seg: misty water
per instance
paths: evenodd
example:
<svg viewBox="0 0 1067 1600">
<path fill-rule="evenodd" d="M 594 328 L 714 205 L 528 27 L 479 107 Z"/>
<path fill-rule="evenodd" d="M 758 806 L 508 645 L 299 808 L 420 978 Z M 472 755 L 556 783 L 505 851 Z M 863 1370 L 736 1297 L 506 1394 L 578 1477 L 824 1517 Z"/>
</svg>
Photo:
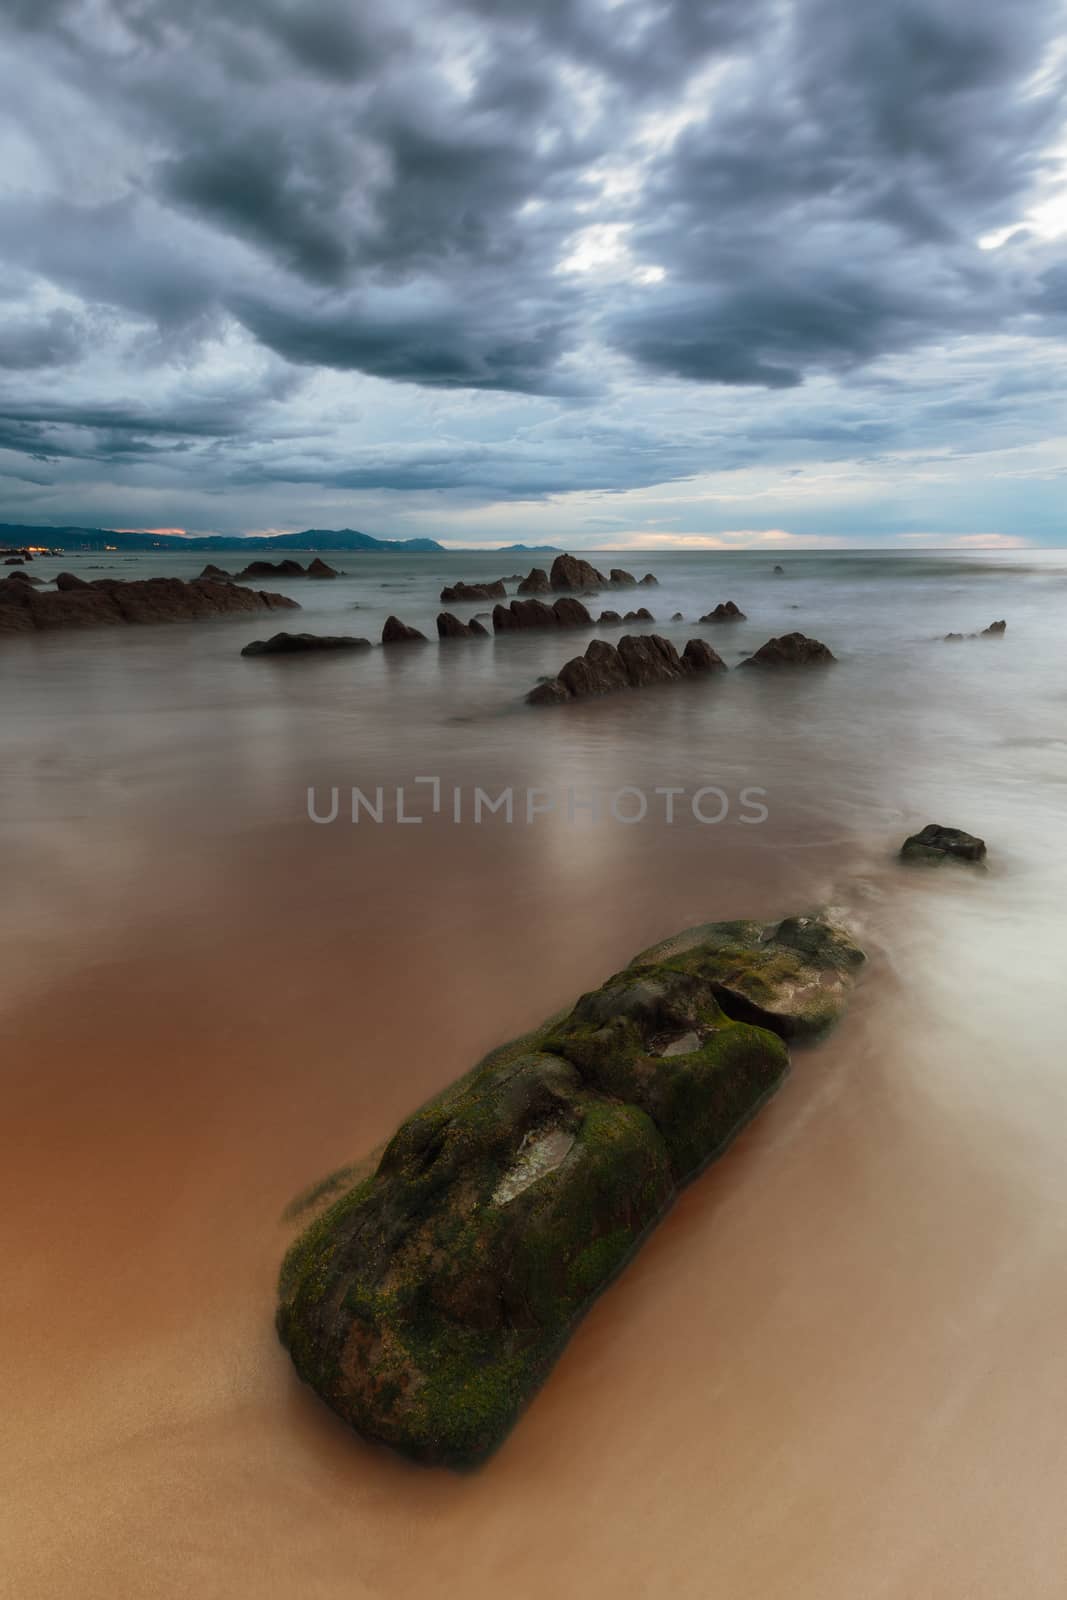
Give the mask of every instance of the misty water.
<svg viewBox="0 0 1067 1600">
<path fill-rule="evenodd" d="M 240 646 L 284 627 L 377 637 L 390 612 L 433 635 L 441 584 L 519 573 L 531 557 L 323 555 L 347 574 L 333 582 L 270 581 L 305 609 L 204 623 L 9 638 L 2 642 L 5 892 L 0 908 L 4 1098 L 5 1427 L 0 1508 L 6 1577 L 15 1595 L 290 1597 L 583 1594 L 836 1600 L 1059 1595 L 1067 1556 L 1059 1490 L 1067 1298 L 1067 1083 L 1059 1026 L 1067 874 L 1061 842 L 1067 787 L 1067 552 L 659 554 L 592 558 L 659 576 L 659 588 L 601 595 L 590 609 L 646 604 L 675 643 L 702 635 L 732 664 L 771 636 L 799 628 L 831 645 L 839 665 L 796 675 L 736 673 L 546 710 L 525 707 L 523 693 L 586 644 L 584 632 L 518 635 L 296 660 L 242 659 Z M 271 1327 L 285 1204 L 311 1180 L 377 1145 L 406 1113 L 493 1045 L 534 1025 L 668 932 L 714 918 L 782 915 L 823 903 L 837 906 L 871 957 L 847 1020 L 818 1049 L 798 1050 L 787 1085 L 720 1162 L 692 1186 L 624 1275 L 597 1303 L 500 1453 L 466 1477 L 418 1469 L 358 1440 L 297 1382 Z M 989 870 L 905 871 L 893 858 L 903 836 L 931 820 L 965 828 L 988 840 Z M 193 576 L 209 558 L 83 554 L 34 563 L 39 576 Z M 384 821 L 309 821 L 308 788 L 324 801 L 334 787 L 384 793 Z M 474 788 L 516 794 L 515 819 L 469 812 Z M 687 798 L 704 787 L 728 798 L 721 822 L 699 821 Z M 618 821 L 610 799 L 625 788 L 650 798 L 643 821 Z M 729 598 L 749 620 L 713 629 L 693 619 Z M 1001 617 L 1006 635 L 948 643 Z M 761 790 L 762 822 L 740 805 L 743 790 Z M 656 789 L 682 792 L 671 823 Z"/>
</svg>

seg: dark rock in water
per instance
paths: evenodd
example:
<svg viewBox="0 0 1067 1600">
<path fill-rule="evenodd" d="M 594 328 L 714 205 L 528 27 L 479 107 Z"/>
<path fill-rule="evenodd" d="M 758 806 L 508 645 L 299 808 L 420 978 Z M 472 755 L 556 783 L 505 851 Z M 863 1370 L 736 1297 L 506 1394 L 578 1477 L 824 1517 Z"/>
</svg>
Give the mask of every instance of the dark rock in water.
<svg viewBox="0 0 1067 1600">
<path fill-rule="evenodd" d="M 979 838 L 957 829 L 930 823 L 918 833 L 909 837 L 902 846 L 899 857 L 904 861 L 920 864 L 940 864 L 950 859 L 971 864 L 979 864 L 984 861 L 987 853 L 985 842 Z"/>
<path fill-rule="evenodd" d="M 745 620 L 745 615 L 733 601 L 727 601 L 717 605 L 714 609 L 699 619 L 702 624 L 711 624 Z"/>
<path fill-rule="evenodd" d="M 763 927 L 754 923 L 709 924 L 647 952 L 578 1002 L 571 1013 L 496 1051 L 400 1125 L 374 1169 L 335 1198 L 289 1249 L 280 1273 L 277 1328 L 299 1374 L 357 1432 L 426 1464 L 464 1466 L 480 1462 L 498 1446 L 547 1374 L 579 1318 L 623 1266 L 684 1185 L 721 1153 L 781 1084 L 790 1063 L 782 1036 L 816 1032 L 840 1013 L 863 955 L 846 934 L 819 915 Z M 755 1025 L 729 1007 L 765 1016 L 773 1026 Z"/>
<path fill-rule="evenodd" d="M 443 588 L 439 599 L 443 602 L 485 601 L 506 598 L 506 589 L 503 580 L 494 580 L 484 583 L 470 584 L 462 582 Z"/>
<path fill-rule="evenodd" d="M 672 615 L 671 622 L 677 622 L 684 621 L 683 613 L 677 612 Z"/>
<path fill-rule="evenodd" d="M 320 636 L 306 633 L 294 634 L 281 632 L 266 640 L 252 641 L 241 650 L 242 656 L 285 655 L 314 652 L 359 650 L 372 648 L 368 639 L 351 636 Z"/>
<path fill-rule="evenodd" d="M 658 580 L 652 573 L 646 573 L 640 581 L 640 586 L 658 586 Z"/>
<path fill-rule="evenodd" d="M 22 557 L 15 556 L 6 558 L 3 563 L 5 566 L 20 567 L 25 564 L 25 559 Z"/>
<path fill-rule="evenodd" d="M 628 635 L 619 640 L 618 648 L 604 640 L 594 639 L 583 654 L 566 663 L 555 680 L 539 683 L 527 696 L 527 702 L 534 705 L 558 704 L 568 700 L 600 695 L 622 689 L 678 680 L 694 674 L 725 668 L 725 664 L 704 640 L 690 641 L 681 657 L 670 641 L 657 635 Z"/>
<path fill-rule="evenodd" d="M 229 581 L 231 577 L 230 573 L 220 568 L 216 565 L 209 563 L 204 568 L 199 576 L 202 578 L 210 578 L 221 579 Z"/>
<path fill-rule="evenodd" d="M 548 593 L 552 589 L 548 573 L 543 569 L 534 567 L 518 584 L 518 594 L 523 595 Z"/>
<path fill-rule="evenodd" d="M 687 642 L 681 655 L 682 665 L 692 672 L 727 670 L 725 663 L 717 653 L 704 639 L 692 639 Z"/>
<path fill-rule="evenodd" d="M 655 618 L 647 608 L 642 607 L 638 609 L 627 612 L 622 620 L 625 622 L 634 622 L 643 621 L 654 622 Z"/>
<path fill-rule="evenodd" d="M 475 636 L 483 637 L 487 636 L 487 630 L 475 619 L 465 623 L 450 613 L 442 612 L 437 616 L 437 629 L 440 639 L 457 638 L 467 638 Z"/>
<path fill-rule="evenodd" d="M 306 569 L 306 575 L 311 578 L 318 579 L 336 578 L 341 574 L 319 558 L 315 558 Z"/>
<path fill-rule="evenodd" d="M 565 596 L 555 599 L 552 608 L 558 627 L 593 627 L 593 619 L 584 604 L 576 598 Z"/>
<path fill-rule="evenodd" d="M 497 605 L 493 612 L 493 627 L 496 632 L 537 629 L 553 629 L 561 627 L 593 627 L 593 620 L 583 603 L 572 597 L 560 597 L 551 606 L 536 598 L 513 599 L 508 606 Z"/>
<path fill-rule="evenodd" d="M 798 632 L 794 632 L 768 641 L 754 654 L 739 664 L 743 667 L 775 667 L 832 663 L 837 660 L 827 646 Z"/>
<path fill-rule="evenodd" d="M 621 624 L 623 620 L 621 614 L 616 611 L 608 609 L 602 612 L 598 619 L 598 624 Z"/>
<path fill-rule="evenodd" d="M 287 558 L 277 563 L 264 560 L 254 560 L 236 575 L 238 581 L 254 578 L 273 577 L 303 577 L 307 575 L 305 569 L 295 559 Z"/>
<path fill-rule="evenodd" d="M 1002 636 L 1006 631 L 1007 624 L 1005 620 L 996 621 L 977 633 L 965 634 L 952 632 L 944 636 L 945 642 L 956 642 L 990 636 L 997 637 Z"/>
<path fill-rule="evenodd" d="M 607 582 L 603 574 L 586 561 L 563 553 L 554 560 L 550 574 L 550 585 L 553 590 L 578 590 L 595 588 Z"/>
<path fill-rule="evenodd" d="M 775 565 L 773 569 L 773 573 L 777 575 L 784 574 L 784 568 L 780 565 Z"/>
<path fill-rule="evenodd" d="M 382 631 L 381 641 L 383 645 L 393 644 L 403 642 L 428 642 L 425 635 L 415 628 L 405 624 L 396 617 L 392 615 L 387 618 Z"/>
<path fill-rule="evenodd" d="M 624 569 L 612 568 L 609 574 L 609 581 L 613 587 L 630 587 L 637 586 L 637 579 L 630 573 Z"/>
<path fill-rule="evenodd" d="M 71 574 L 59 574 L 56 591 L 42 592 L 25 582 L 15 583 L 9 579 L 0 584 L 0 632 L 42 631 L 121 624 L 143 624 L 195 620 L 268 609 L 300 609 L 295 602 L 283 595 L 242 588 L 233 583 L 200 578 L 189 581 L 173 578 L 155 578 L 125 582 L 103 578 L 91 584 Z"/>
<path fill-rule="evenodd" d="M 0 586 L 0 593 L 3 593 L 3 583 L 20 586 L 42 586 L 46 581 L 37 576 L 29 574 L 22 570 L 10 573 Z"/>
</svg>

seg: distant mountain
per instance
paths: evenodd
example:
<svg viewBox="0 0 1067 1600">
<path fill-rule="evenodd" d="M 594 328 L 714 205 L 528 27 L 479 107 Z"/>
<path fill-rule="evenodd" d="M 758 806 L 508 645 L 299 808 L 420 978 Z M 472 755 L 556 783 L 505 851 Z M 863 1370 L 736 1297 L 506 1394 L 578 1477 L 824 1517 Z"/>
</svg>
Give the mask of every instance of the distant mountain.
<svg viewBox="0 0 1067 1600">
<path fill-rule="evenodd" d="M 497 548 L 496 554 L 559 554 L 564 553 L 559 548 L 547 545 L 528 545 L 519 543 Z"/>
<path fill-rule="evenodd" d="M 398 553 L 444 553 L 444 547 L 432 539 L 383 540 L 352 529 L 310 529 L 299 533 L 267 536 L 206 536 L 196 537 L 94 528 L 20 525 L 0 523 L 0 544 L 13 546 L 40 545 L 72 551 L 100 551 L 110 548 L 121 551 L 165 551 L 169 553 L 219 551 L 324 550 L 337 551 L 382 551 Z"/>
</svg>

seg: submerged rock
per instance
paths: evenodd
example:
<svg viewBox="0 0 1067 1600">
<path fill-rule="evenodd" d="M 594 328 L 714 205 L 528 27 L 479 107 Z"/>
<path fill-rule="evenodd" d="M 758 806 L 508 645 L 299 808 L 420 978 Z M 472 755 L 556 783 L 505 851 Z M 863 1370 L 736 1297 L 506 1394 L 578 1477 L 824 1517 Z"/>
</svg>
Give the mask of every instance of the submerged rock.
<svg viewBox="0 0 1067 1600">
<path fill-rule="evenodd" d="M 733 601 L 727 601 L 719 604 L 711 611 L 699 619 L 702 624 L 712 624 L 742 620 L 746 620 L 746 616 Z"/>
<path fill-rule="evenodd" d="M 513 599 L 508 606 L 496 605 L 492 617 L 495 632 L 566 627 L 593 627 L 593 619 L 582 602 L 573 597 L 559 597 L 550 605 L 536 598 Z"/>
<path fill-rule="evenodd" d="M 738 665 L 745 667 L 772 668 L 801 665 L 817 665 L 835 662 L 836 658 L 825 644 L 796 632 L 768 640 L 759 650 Z"/>
<path fill-rule="evenodd" d="M 284 655 L 322 651 L 338 651 L 368 649 L 372 646 L 368 639 L 352 636 L 322 636 L 305 633 L 295 634 L 281 632 L 266 640 L 252 641 L 242 649 L 241 656 Z"/>
<path fill-rule="evenodd" d="M 390 615 L 384 624 L 381 639 L 383 645 L 393 644 L 403 642 L 428 642 L 425 635 L 413 627 L 402 622 L 395 615 Z"/>
<path fill-rule="evenodd" d="M 723 661 L 705 641 L 690 640 L 681 656 L 669 640 L 654 634 L 623 636 L 616 647 L 603 639 L 593 639 L 583 655 L 573 658 L 563 666 L 556 679 L 540 681 L 525 698 L 530 705 L 549 705 L 657 683 L 675 681 L 692 675 L 727 669 Z"/>
<path fill-rule="evenodd" d="M 496 1051 L 402 1124 L 372 1172 L 349 1185 L 306 1230 L 287 1254 L 280 1276 L 277 1328 L 300 1376 L 357 1432 L 428 1464 L 472 1465 L 493 1452 L 551 1368 L 579 1317 L 620 1270 L 684 1184 L 721 1153 L 782 1082 L 789 1065 L 783 1034 L 813 1033 L 841 1012 L 862 954 L 847 935 L 819 915 L 765 927 L 754 923 L 708 924 L 660 945 L 581 999 L 569 1014 Z M 771 1027 L 734 1015 L 729 1007 L 765 1015 Z"/>
<path fill-rule="evenodd" d="M 473 584 L 460 582 L 442 589 L 440 596 L 441 602 L 486 601 L 492 599 L 502 599 L 506 597 L 506 589 L 503 580 L 494 580 Z"/>
<path fill-rule="evenodd" d="M 658 586 L 658 580 L 652 573 L 646 573 L 640 581 L 640 586 Z"/>
<path fill-rule="evenodd" d="M 987 849 L 984 841 L 961 830 L 930 823 L 906 840 L 900 850 L 900 859 L 915 864 L 939 864 L 951 860 L 980 865 L 986 859 Z"/>
<path fill-rule="evenodd" d="M 976 633 L 965 634 L 952 632 L 944 636 L 945 642 L 954 642 L 992 636 L 1002 636 L 1006 631 L 1007 624 L 1005 620 L 998 620 Z"/>
</svg>

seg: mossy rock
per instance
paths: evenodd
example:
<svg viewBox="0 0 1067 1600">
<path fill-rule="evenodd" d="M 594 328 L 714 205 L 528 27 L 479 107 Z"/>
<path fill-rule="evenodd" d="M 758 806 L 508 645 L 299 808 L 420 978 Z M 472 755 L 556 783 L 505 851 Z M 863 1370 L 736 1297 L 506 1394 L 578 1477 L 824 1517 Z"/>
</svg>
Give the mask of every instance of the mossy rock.
<svg viewBox="0 0 1067 1600">
<path fill-rule="evenodd" d="M 851 942 L 817 918 L 779 925 L 774 941 L 757 924 L 714 924 L 664 945 L 661 959 L 642 958 L 533 1034 L 500 1048 L 403 1123 L 372 1170 L 347 1187 L 296 1240 L 282 1265 L 277 1326 L 301 1377 L 358 1432 L 424 1462 L 460 1466 L 480 1462 L 498 1445 L 547 1373 L 580 1316 L 623 1266 L 682 1185 L 720 1152 L 781 1083 L 789 1064 L 781 1033 L 729 1015 L 716 994 L 715 972 L 736 973 L 737 951 L 764 951 L 826 974 L 864 959 Z M 752 958 L 756 981 L 782 1001 L 782 980 Z M 812 1001 L 799 1007 L 805 1020 L 815 1013 Z"/>
</svg>

